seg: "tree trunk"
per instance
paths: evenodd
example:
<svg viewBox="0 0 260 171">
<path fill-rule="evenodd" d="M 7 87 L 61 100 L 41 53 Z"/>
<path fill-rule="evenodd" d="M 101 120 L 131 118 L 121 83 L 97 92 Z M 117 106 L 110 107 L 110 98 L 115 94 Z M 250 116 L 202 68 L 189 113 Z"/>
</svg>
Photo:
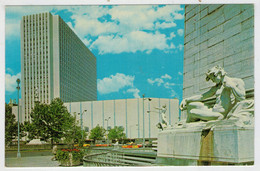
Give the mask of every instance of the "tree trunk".
<svg viewBox="0 0 260 171">
<path fill-rule="evenodd" d="M 53 149 L 53 138 L 51 138 L 51 149 Z"/>
</svg>

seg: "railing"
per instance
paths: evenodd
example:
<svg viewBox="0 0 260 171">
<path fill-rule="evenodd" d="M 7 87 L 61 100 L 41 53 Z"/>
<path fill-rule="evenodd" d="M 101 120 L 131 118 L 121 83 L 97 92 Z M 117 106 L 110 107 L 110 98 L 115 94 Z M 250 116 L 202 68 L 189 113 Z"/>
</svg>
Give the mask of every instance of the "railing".
<svg viewBox="0 0 260 171">
<path fill-rule="evenodd" d="M 151 153 L 146 151 L 134 150 L 125 150 L 105 149 L 96 149 L 91 151 L 91 154 L 84 156 L 83 161 L 83 165 L 86 166 L 152 166 L 155 161 L 156 157 L 156 153 Z"/>
</svg>

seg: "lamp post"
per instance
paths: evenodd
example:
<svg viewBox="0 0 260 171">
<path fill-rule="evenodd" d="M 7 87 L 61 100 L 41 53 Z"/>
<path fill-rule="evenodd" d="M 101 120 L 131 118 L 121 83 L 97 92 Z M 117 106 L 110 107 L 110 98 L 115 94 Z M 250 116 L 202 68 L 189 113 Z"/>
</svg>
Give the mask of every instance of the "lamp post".
<svg viewBox="0 0 260 171">
<path fill-rule="evenodd" d="M 88 111 L 86 110 L 82 111 L 84 112 L 80 112 L 80 118 L 81 126 L 82 138 L 83 140 L 83 113 Z"/>
<path fill-rule="evenodd" d="M 111 117 L 109 117 L 106 119 L 105 120 L 107 123 L 107 130 L 106 128 L 107 132 L 107 145 L 108 143 L 108 122 Z"/>
<path fill-rule="evenodd" d="M 150 133 L 151 132 L 150 129 L 150 112 L 151 114 L 150 105 L 150 101 L 153 99 L 149 98 L 148 99 L 148 109 L 147 113 L 149 114 L 149 140 L 151 138 Z"/>
<path fill-rule="evenodd" d="M 19 92 L 20 88 L 19 83 L 20 85 L 20 80 L 19 77 L 16 81 L 17 83 L 17 87 L 16 87 L 18 91 L 18 145 L 17 158 L 20 158 L 21 157 L 20 150 L 20 128 L 19 123 L 20 125 L 20 121 L 19 117 L 20 119 L 19 112 Z"/>
<path fill-rule="evenodd" d="M 145 126 L 144 123 L 145 125 L 144 116 L 144 103 L 145 97 L 144 99 L 145 95 L 145 94 L 142 95 L 143 99 L 143 148 L 145 148 Z"/>
</svg>

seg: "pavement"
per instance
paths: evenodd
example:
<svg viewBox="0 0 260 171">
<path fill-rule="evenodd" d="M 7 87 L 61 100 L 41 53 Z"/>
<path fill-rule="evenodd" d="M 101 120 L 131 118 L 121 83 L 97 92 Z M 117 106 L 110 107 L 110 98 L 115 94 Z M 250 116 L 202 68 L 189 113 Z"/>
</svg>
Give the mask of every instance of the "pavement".
<svg viewBox="0 0 260 171">
<path fill-rule="evenodd" d="M 61 167 L 58 161 L 54 161 L 50 160 L 53 158 L 52 152 L 49 150 L 32 150 L 28 151 L 21 151 L 21 158 L 17 158 L 17 151 L 6 151 L 5 154 L 5 165 L 6 169 L 8 169 L 14 167 Z M 83 165 L 79 165 L 81 166 L 74 166 L 77 167 L 83 167 Z"/>
<path fill-rule="evenodd" d="M 59 162 L 57 161 L 53 161 L 50 159 L 54 156 L 34 156 L 32 157 L 26 157 L 16 158 L 18 157 L 5 158 L 5 166 L 8 167 L 59 167 Z"/>
</svg>

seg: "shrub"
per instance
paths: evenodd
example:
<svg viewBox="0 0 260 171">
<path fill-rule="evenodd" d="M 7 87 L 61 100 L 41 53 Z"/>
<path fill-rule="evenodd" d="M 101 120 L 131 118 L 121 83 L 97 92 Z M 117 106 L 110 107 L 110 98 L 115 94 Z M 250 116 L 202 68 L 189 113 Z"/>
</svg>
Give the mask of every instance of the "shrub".
<svg viewBox="0 0 260 171">
<path fill-rule="evenodd" d="M 59 161 L 65 161 L 70 159 L 69 157 L 69 153 L 73 154 L 72 155 L 72 160 L 75 161 L 82 160 L 83 158 L 84 152 L 79 149 L 74 148 L 72 149 L 62 149 L 57 151 L 56 155 L 56 159 Z"/>
</svg>

